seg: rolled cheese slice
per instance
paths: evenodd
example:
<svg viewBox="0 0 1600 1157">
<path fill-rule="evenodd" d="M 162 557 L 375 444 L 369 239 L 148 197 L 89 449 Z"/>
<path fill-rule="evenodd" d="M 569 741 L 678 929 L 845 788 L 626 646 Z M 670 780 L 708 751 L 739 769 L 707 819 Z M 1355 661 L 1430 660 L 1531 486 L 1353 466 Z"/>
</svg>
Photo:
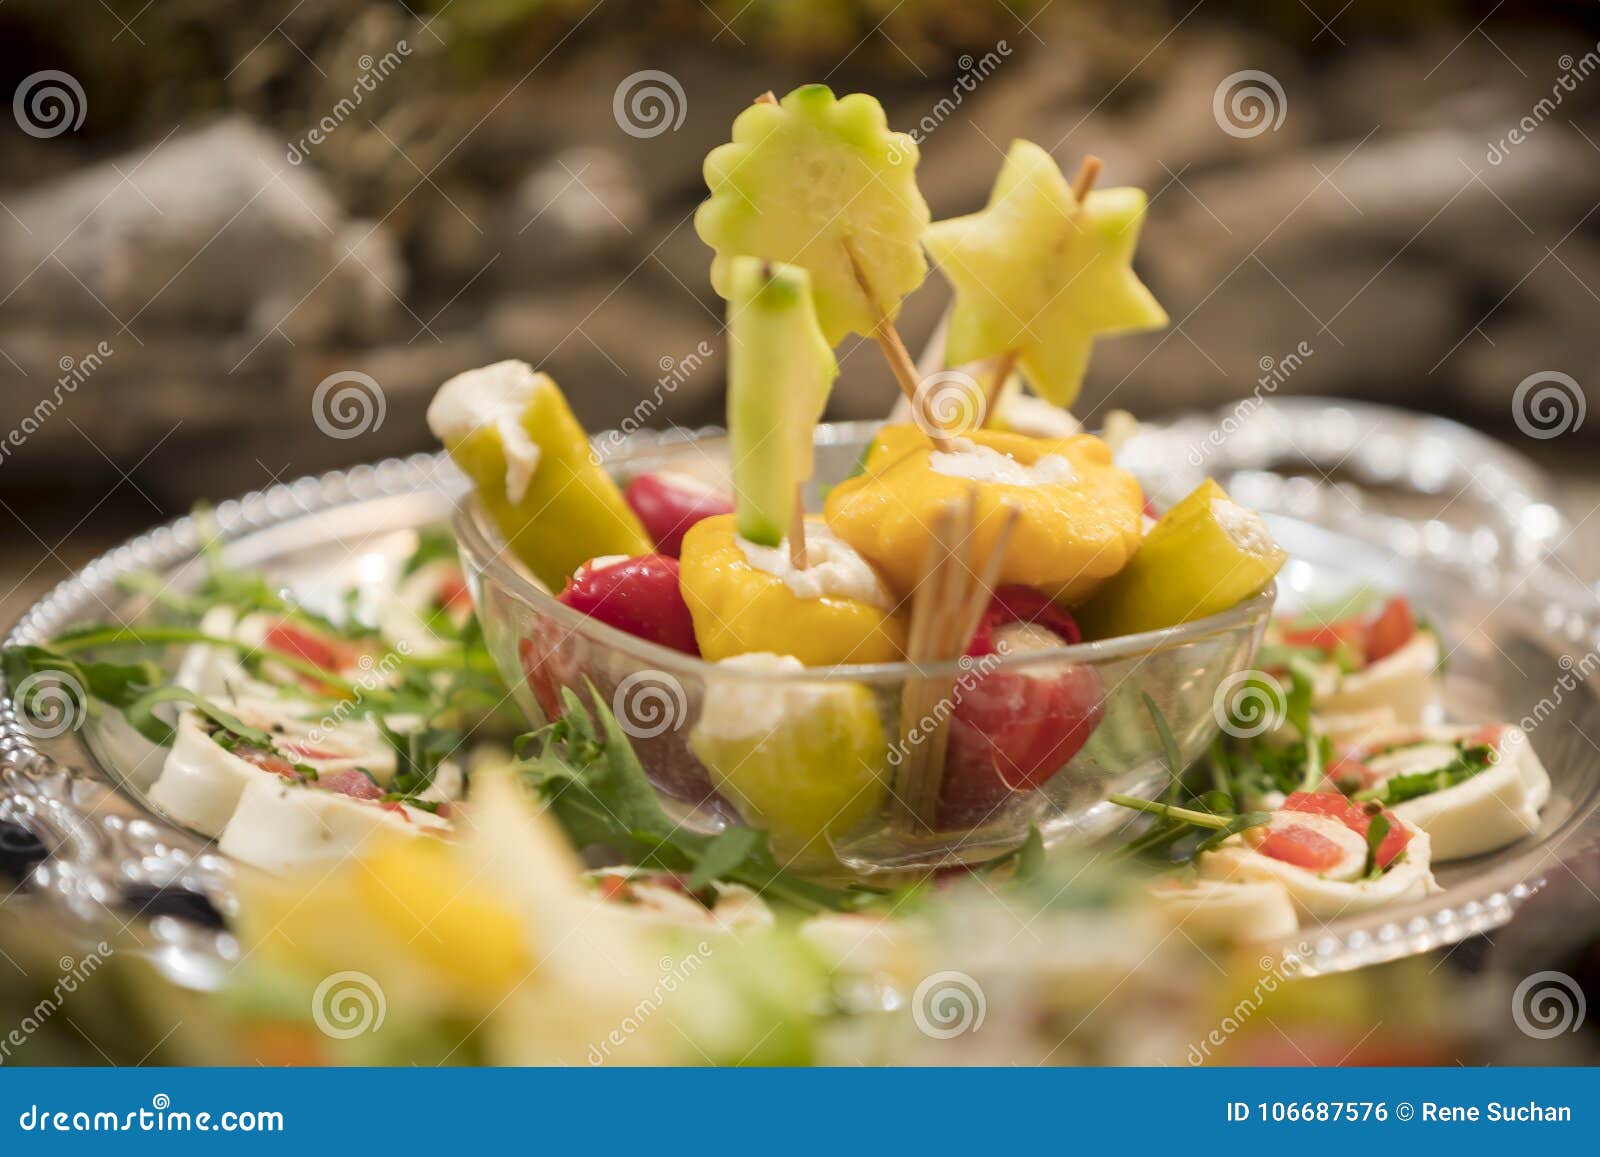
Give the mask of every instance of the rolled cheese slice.
<svg viewBox="0 0 1600 1157">
<path fill-rule="evenodd" d="M 244 788 L 233 815 L 218 841 L 219 850 L 233 858 L 270 872 L 284 873 L 301 866 L 340 859 L 355 852 L 365 841 L 381 832 L 405 835 L 437 834 L 449 828 L 449 822 L 422 810 L 404 807 L 397 809 L 292 782 L 270 773 L 259 772 Z"/>
<path fill-rule="evenodd" d="M 1299 922 L 1295 907 L 1285 886 L 1278 880 L 1218 880 L 1201 878 L 1188 883 L 1171 880 L 1160 881 L 1149 890 L 1157 910 L 1179 930 L 1197 940 L 1230 943 L 1283 939 L 1297 931 Z"/>
<path fill-rule="evenodd" d="M 1398 722 L 1393 708 L 1386 703 L 1378 707 L 1348 712 L 1326 713 L 1320 710 L 1316 711 L 1313 716 L 1314 731 L 1327 737 L 1337 748 L 1366 742 L 1375 736 L 1395 727 Z"/>
<path fill-rule="evenodd" d="M 744 885 L 720 883 L 710 884 L 711 907 L 685 892 L 682 886 L 661 874 L 630 868 L 609 868 L 592 873 L 591 877 L 604 896 L 616 895 L 608 909 L 647 924 L 686 929 L 731 932 L 747 929 L 764 929 L 773 926 L 775 918 L 770 908 L 758 894 Z"/>
<path fill-rule="evenodd" d="M 211 737 L 192 712 L 184 712 L 178 720 L 176 738 L 160 774 L 149 789 L 148 800 L 172 819 L 208 837 L 219 836 L 232 817 L 246 785 L 257 777 L 279 778 L 222 749 Z"/>
<path fill-rule="evenodd" d="M 1430 631 L 1419 631 L 1400 649 L 1360 670 L 1330 679 L 1328 686 L 1317 688 L 1312 707 L 1319 716 L 1345 716 L 1388 709 L 1399 724 L 1420 724 L 1435 696 L 1435 675 L 1440 655 L 1437 637 Z"/>
<path fill-rule="evenodd" d="M 1395 815 L 1428 834 L 1438 863 L 1491 852 L 1538 831 L 1541 811 L 1550 797 L 1551 779 L 1526 735 L 1519 727 L 1506 725 L 1493 742 L 1496 762 L 1466 781 L 1392 806 Z M 1482 731 L 1475 727 L 1439 727 L 1424 729 L 1420 737 L 1440 742 L 1422 742 L 1367 761 L 1370 770 L 1381 779 L 1397 774 L 1424 771 L 1442 766 L 1454 758 L 1454 742 Z M 1381 750 L 1401 737 L 1379 735 L 1368 740 L 1369 749 Z M 1404 735 L 1418 737 L 1416 729 L 1408 729 Z"/>
<path fill-rule="evenodd" d="M 1230 838 L 1214 851 L 1201 854 L 1197 865 L 1203 879 L 1239 881 L 1276 881 L 1283 885 L 1299 914 L 1323 921 L 1376 908 L 1419 900 L 1440 890 L 1431 873 L 1431 847 L 1427 834 L 1400 819 L 1411 835 L 1405 850 L 1382 875 L 1372 880 L 1360 876 L 1366 851 L 1364 839 L 1333 819 L 1302 813 L 1279 812 L 1274 816 L 1272 827 L 1305 827 L 1340 846 L 1340 861 L 1321 873 L 1261 854 L 1243 832 Z"/>
</svg>

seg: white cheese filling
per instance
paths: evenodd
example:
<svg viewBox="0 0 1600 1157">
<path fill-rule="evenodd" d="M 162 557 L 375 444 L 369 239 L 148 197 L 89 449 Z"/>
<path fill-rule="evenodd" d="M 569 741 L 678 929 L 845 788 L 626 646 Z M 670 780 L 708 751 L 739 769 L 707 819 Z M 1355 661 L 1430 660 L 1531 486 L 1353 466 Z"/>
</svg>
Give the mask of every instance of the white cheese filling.
<svg viewBox="0 0 1600 1157">
<path fill-rule="evenodd" d="M 1009 455 L 966 439 L 952 439 L 955 449 L 950 451 L 933 451 L 930 456 L 930 469 L 945 476 L 999 484 L 1030 487 L 1073 482 L 1077 476 L 1072 463 L 1062 455 L 1046 454 L 1031 465 L 1025 465 Z"/>
<path fill-rule="evenodd" d="M 760 546 L 739 537 L 738 542 L 748 563 L 756 569 L 781 579 L 797 597 L 808 600 L 828 597 L 853 599 L 886 610 L 893 608 L 893 600 L 886 586 L 866 559 L 820 524 L 808 523 L 806 538 L 807 565 L 803 570 L 792 566 L 786 543 L 775 547 Z"/>
<path fill-rule="evenodd" d="M 522 361 L 506 360 L 456 375 L 442 385 L 427 409 L 427 424 L 434 435 L 447 446 L 454 446 L 480 428 L 491 427 L 499 432 L 506 464 L 505 491 L 511 502 L 521 502 L 540 460 L 540 451 L 521 422 L 534 393 L 546 379 Z"/>
<path fill-rule="evenodd" d="M 1495 762 L 1465 781 L 1392 806 L 1394 815 L 1426 832 L 1431 838 L 1434 858 L 1440 863 L 1495 851 L 1540 830 L 1541 811 L 1550 798 L 1550 778 L 1522 729 L 1507 725 L 1497 742 Z M 1386 779 L 1398 774 L 1434 770 L 1454 760 L 1456 746 L 1446 741 L 1470 735 L 1475 728 L 1432 728 L 1429 740 L 1371 760 L 1367 765 Z M 1369 741 L 1381 746 L 1382 735 Z"/>
<path fill-rule="evenodd" d="M 823 708 L 835 689 L 829 683 L 789 681 L 778 683 L 743 681 L 732 675 L 714 680 L 715 694 L 707 694 L 697 729 L 707 737 L 731 742 L 771 735 L 789 720 L 808 716 Z M 763 652 L 752 652 L 719 660 L 715 666 L 720 670 L 791 674 L 798 675 L 805 670 L 804 664 L 796 657 Z"/>
<path fill-rule="evenodd" d="M 1211 512 L 1216 521 L 1235 543 L 1241 548 L 1256 554 L 1266 554 L 1274 548 L 1274 543 L 1264 521 L 1257 513 L 1228 499 L 1216 498 L 1211 501 Z"/>
</svg>

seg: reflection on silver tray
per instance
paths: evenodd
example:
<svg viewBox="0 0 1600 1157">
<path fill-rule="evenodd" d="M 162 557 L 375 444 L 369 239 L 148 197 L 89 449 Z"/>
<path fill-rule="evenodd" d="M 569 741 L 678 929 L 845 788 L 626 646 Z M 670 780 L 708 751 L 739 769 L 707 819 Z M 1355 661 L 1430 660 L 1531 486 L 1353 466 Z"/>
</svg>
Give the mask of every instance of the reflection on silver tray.
<svg viewBox="0 0 1600 1157">
<path fill-rule="evenodd" d="M 1293 558 L 1279 582 L 1286 599 L 1306 599 L 1367 583 L 1405 589 L 1424 608 L 1451 649 L 1445 696 L 1458 715 L 1523 720 L 1555 784 L 1540 834 L 1500 852 L 1438 869 L 1445 893 L 1412 905 L 1339 920 L 1280 947 L 1305 972 L 1338 971 L 1448 945 L 1502 923 L 1560 859 L 1593 834 L 1600 783 L 1600 699 L 1580 681 L 1568 691 L 1574 658 L 1600 649 L 1600 603 L 1559 561 L 1567 528 L 1539 471 L 1509 449 L 1452 423 L 1373 406 L 1300 400 L 1264 402 L 1142 429 L 1124 458 L 1157 497 L 1170 502 L 1208 472 L 1267 517 Z M 29 890 L 42 910 L 79 922 L 87 935 L 128 937 L 148 947 L 171 978 L 193 985 L 213 984 L 234 948 L 228 934 L 173 913 L 172 896 L 197 892 L 225 914 L 230 910 L 233 866 L 201 839 L 172 827 L 117 789 L 113 773 L 73 734 L 50 737 L 22 725 L 8 698 L 0 703 L 0 819 L 34 834 L 51 852 L 29 876 Z M 461 484 L 443 456 L 420 455 L 297 481 L 219 505 L 215 515 L 233 560 L 297 585 L 343 581 L 326 560 L 352 568 L 362 554 L 402 551 L 412 529 L 444 520 Z M 119 605 L 118 578 L 136 569 L 176 572 L 195 563 L 198 527 L 187 517 L 147 533 L 102 557 L 37 603 L 11 631 L 7 644 L 36 643 Z M 670 455 L 682 433 L 597 439 L 620 456 Z M 840 439 L 860 438 L 860 425 L 833 429 Z"/>
</svg>

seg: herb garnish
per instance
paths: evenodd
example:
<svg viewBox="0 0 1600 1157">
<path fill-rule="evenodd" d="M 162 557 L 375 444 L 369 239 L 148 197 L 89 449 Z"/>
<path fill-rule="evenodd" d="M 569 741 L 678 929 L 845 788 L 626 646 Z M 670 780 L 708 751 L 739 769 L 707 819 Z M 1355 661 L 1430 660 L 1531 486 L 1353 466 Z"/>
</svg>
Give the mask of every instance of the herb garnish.
<svg viewBox="0 0 1600 1157">
<path fill-rule="evenodd" d="M 519 741 L 519 748 L 534 747 L 533 753 L 519 762 L 517 770 L 523 781 L 541 797 L 577 847 L 607 846 L 632 864 L 684 874 L 700 888 L 720 880 L 746 885 L 768 898 L 806 911 L 860 909 L 882 892 L 858 887 L 839 889 L 803 880 L 784 871 L 773 856 L 765 831 L 734 825 L 713 836 L 687 830 L 664 811 L 629 740 L 599 694 L 590 686 L 594 716 L 571 689 L 562 690 L 564 713 L 559 720 Z"/>
</svg>

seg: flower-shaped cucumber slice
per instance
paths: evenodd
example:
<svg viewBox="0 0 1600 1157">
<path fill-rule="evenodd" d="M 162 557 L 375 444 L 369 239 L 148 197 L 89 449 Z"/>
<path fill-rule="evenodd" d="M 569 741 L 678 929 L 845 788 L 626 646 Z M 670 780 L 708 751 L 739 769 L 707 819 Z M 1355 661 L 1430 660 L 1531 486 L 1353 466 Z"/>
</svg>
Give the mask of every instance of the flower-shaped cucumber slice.
<svg viewBox="0 0 1600 1157">
<path fill-rule="evenodd" d="M 823 84 L 797 87 L 778 103 L 755 102 L 735 119 L 732 141 L 711 151 L 703 169 L 711 195 L 696 213 L 696 233 L 717 252 L 711 268 L 712 285 L 724 298 L 733 295 L 733 259 L 744 254 L 802 266 L 811 273 L 818 317 L 829 344 L 837 344 L 848 332 L 870 334 L 881 321 L 895 317 L 901 298 L 920 284 L 927 270 L 920 239 L 931 217 L 914 179 L 918 148 L 909 135 L 889 131 L 881 104 L 869 95 L 853 94 L 839 99 Z"/>
</svg>

